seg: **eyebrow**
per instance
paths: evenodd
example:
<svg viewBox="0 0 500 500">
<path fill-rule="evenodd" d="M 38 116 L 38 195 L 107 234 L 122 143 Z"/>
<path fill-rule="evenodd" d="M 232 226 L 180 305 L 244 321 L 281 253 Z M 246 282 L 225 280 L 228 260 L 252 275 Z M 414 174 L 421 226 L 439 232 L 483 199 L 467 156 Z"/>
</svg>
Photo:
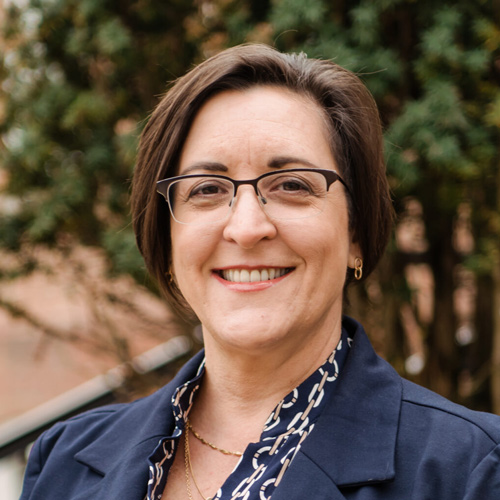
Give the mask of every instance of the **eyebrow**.
<svg viewBox="0 0 500 500">
<path fill-rule="evenodd" d="M 222 172 L 227 173 L 230 169 L 225 165 L 219 162 L 202 161 L 196 162 L 184 169 L 180 175 L 186 175 L 192 172 L 201 171 L 206 171 L 218 173 Z M 267 167 L 274 169 L 279 169 L 291 164 L 297 164 L 312 168 L 318 168 L 318 166 L 307 160 L 302 158 L 291 156 L 278 156 L 272 158 L 268 163 Z"/>
<path fill-rule="evenodd" d="M 307 167 L 314 168 L 318 168 L 318 166 L 312 163 L 305 159 L 297 157 L 289 156 L 281 156 L 272 158 L 268 163 L 269 168 L 276 168 L 278 169 L 290 164 L 299 164 Z"/>
<path fill-rule="evenodd" d="M 210 162 L 200 161 L 202 162 L 197 162 L 185 168 L 179 175 L 186 175 L 192 172 L 197 171 L 223 172 L 228 172 L 228 167 L 221 163 L 217 162 Z"/>
</svg>

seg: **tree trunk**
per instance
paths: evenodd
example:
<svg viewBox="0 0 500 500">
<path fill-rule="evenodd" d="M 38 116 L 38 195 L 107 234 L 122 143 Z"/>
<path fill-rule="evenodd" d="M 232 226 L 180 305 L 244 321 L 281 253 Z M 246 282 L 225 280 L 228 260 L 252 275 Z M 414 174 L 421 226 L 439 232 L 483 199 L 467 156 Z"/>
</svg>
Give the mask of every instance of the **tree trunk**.
<svg viewBox="0 0 500 500">
<path fill-rule="evenodd" d="M 457 346 L 455 342 L 456 321 L 453 302 L 454 282 L 454 272 L 457 261 L 457 257 L 452 245 L 452 218 L 443 214 L 440 221 L 441 237 L 434 240 L 434 244 L 430 251 L 431 259 L 431 264 L 435 274 L 435 303 L 434 320 L 429 330 L 428 349 L 429 347 L 428 362 L 424 377 L 425 383 L 429 388 L 450 399 L 456 399 L 457 391 Z"/>
<path fill-rule="evenodd" d="M 492 275 L 493 281 L 493 311 L 492 324 L 493 334 L 492 343 L 491 374 L 492 406 L 495 413 L 500 414 L 500 245 L 498 241 L 494 251 L 494 267 Z M 497 214 L 500 214 L 500 167 L 497 171 Z M 500 239 L 498 233 L 494 238 Z"/>
</svg>

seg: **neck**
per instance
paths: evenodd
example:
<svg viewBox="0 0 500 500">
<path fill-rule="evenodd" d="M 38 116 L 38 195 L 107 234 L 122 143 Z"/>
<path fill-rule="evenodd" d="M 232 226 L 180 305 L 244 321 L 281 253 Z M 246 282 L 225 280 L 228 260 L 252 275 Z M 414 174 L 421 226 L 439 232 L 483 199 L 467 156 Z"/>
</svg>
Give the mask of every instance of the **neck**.
<svg viewBox="0 0 500 500">
<path fill-rule="evenodd" d="M 242 350 L 223 348 L 206 336 L 206 371 L 201 388 L 190 416 L 193 426 L 205 436 L 211 436 L 221 446 L 226 445 L 230 449 L 244 449 L 249 442 L 258 440 L 265 422 L 278 403 L 291 391 L 322 365 L 334 349 L 340 338 L 340 322 L 329 335 L 321 338 L 307 339 L 299 346 L 295 345 L 289 349 L 273 349 L 267 352 L 252 352 Z M 217 437 L 213 429 L 224 429 Z"/>
</svg>

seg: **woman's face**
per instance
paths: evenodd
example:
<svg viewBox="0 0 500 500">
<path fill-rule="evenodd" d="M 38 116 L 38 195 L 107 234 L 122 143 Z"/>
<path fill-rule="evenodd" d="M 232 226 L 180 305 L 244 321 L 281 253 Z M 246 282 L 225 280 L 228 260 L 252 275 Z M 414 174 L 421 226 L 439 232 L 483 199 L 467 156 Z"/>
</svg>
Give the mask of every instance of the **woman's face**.
<svg viewBox="0 0 500 500">
<path fill-rule="evenodd" d="M 261 208 L 252 186 L 244 185 L 239 188 L 237 200 L 228 219 L 208 225 L 186 225 L 171 221 L 173 271 L 180 289 L 202 323 L 207 348 L 215 343 L 224 348 L 258 354 L 276 349 L 300 349 L 304 343 L 316 342 L 334 347 L 339 334 L 342 308 L 342 295 L 347 266 L 354 267 L 354 258 L 360 254 L 356 245 L 352 244 L 348 227 L 347 193 L 339 181 L 330 187 L 323 213 L 305 219 L 275 220 L 268 218 Z M 181 154 L 178 174 L 219 173 L 235 179 L 251 179 L 272 170 L 310 166 L 325 169 L 336 169 L 322 113 L 315 103 L 284 89 L 260 86 L 243 91 L 225 91 L 207 101 L 196 116 Z M 267 269 L 268 276 L 254 273 L 257 282 L 244 282 L 242 276 Z M 239 271 L 231 282 L 228 278 L 229 270 Z"/>
</svg>

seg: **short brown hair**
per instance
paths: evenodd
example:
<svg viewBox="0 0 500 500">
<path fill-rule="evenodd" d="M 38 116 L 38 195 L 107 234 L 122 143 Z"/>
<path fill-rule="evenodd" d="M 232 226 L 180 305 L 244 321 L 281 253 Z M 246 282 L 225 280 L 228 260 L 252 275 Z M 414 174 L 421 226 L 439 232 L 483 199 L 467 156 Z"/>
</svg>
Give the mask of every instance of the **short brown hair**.
<svg viewBox="0 0 500 500">
<path fill-rule="evenodd" d="M 163 98 L 152 114 L 142 134 L 133 181 L 131 200 L 133 223 L 138 246 L 149 272 L 158 282 L 162 291 L 177 306 L 186 307 L 183 297 L 169 276 L 171 252 L 169 209 L 164 200 L 155 192 L 156 181 L 176 175 L 179 157 L 194 118 L 201 106 L 212 96 L 225 90 L 242 90 L 261 85 L 270 85 L 285 88 L 311 99 L 324 110 L 330 132 L 332 153 L 338 167 L 353 195 L 350 210 L 350 222 L 354 240 L 359 243 L 364 263 L 363 278 L 367 277 L 377 264 L 387 244 L 392 226 L 393 212 L 385 170 L 382 133 L 378 111 L 372 96 L 358 77 L 351 72 L 328 60 L 309 59 L 305 54 L 284 54 L 268 46 L 256 44 L 237 46 L 226 50 L 205 61 L 177 80 Z M 348 271 L 347 283 L 353 278 Z"/>
</svg>

